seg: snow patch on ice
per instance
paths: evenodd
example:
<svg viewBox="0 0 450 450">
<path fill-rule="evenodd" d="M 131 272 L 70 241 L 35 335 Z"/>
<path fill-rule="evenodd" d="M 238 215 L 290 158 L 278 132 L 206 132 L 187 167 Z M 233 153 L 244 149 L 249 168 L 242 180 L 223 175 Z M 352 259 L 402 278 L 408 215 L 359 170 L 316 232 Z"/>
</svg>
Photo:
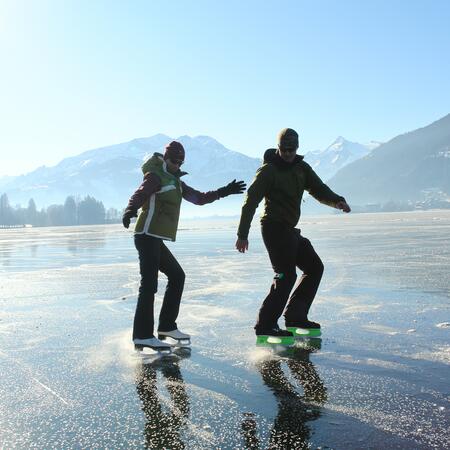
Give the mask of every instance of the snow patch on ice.
<svg viewBox="0 0 450 450">
<path fill-rule="evenodd" d="M 272 360 L 276 358 L 278 358 L 277 357 L 270 348 L 256 348 L 249 352 L 248 355 L 248 359 L 254 364 L 260 363 L 267 360 Z"/>
<path fill-rule="evenodd" d="M 87 351 L 86 361 L 84 366 L 88 371 L 95 372 L 101 372 L 107 370 L 113 365 L 119 363 L 124 366 L 131 367 L 135 365 L 137 360 L 133 355 L 133 346 L 131 338 L 131 329 L 125 329 L 114 334 L 107 336 L 101 341 Z"/>
<path fill-rule="evenodd" d="M 397 363 L 392 361 L 375 358 L 367 358 L 363 357 L 359 358 L 349 354 L 341 354 L 333 352 L 321 352 L 321 357 L 323 358 L 337 360 L 345 362 L 351 364 L 362 364 L 379 367 L 381 368 L 406 372 L 412 372 L 414 371 L 405 364 Z"/>
<path fill-rule="evenodd" d="M 391 327 L 386 326 L 382 325 L 373 324 L 369 324 L 367 325 L 363 325 L 361 328 L 371 332 L 390 335 L 395 335 L 399 334 L 399 331 Z"/>
<path fill-rule="evenodd" d="M 194 325 L 197 323 L 204 325 L 206 321 L 210 323 L 220 320 L 225 317 L 229 319 L 240 319 L 241 315 L 238 310 L 215 305 L 213 304 L 191 304 L 185 302 L 183 306 L 183 321 Z"/>
<path fill-rule="evenodd" d="M 189 290 L 188 296 L 191 298 L 206 296 L 215 296 L 226 293 L 228 294 L 234 291 L 234 292 L 238 291 L 242 291 L 242 283 L 238 282 L 225 282 L 227 283 L 221 282 L 223 283 L 212 284 L 208 286 L 200 288 L 194 289 Z"/>
<path fill-rule="evenodd" d="M 354 313 L 359 313 L 372 312 L 380 309 L 382 305 L 378 304 L 376 305 L 357 305 L 346 307 L 342 312 L 343 314 Z"/>
<path fill-rule="evenodd" d="M 438 347 L 433 351 L 427 351 L 421 352 L 411 355 L 412 359 L 424 360 L 434 362 L 439 362 L 445 364 L 450 365 L 450 345 Z"/>
<path fill-rule="evenodd" d="M 388 369 L 400 370 L 402 371 L 413 372 L 413 370 L 411 369 L 406 365 L 400 363 L 396 363 L 391 361 L 382 360 L 373 358 L 368 358 L 363 361 L 368 365 L 370 365 Z"/>
</svg>

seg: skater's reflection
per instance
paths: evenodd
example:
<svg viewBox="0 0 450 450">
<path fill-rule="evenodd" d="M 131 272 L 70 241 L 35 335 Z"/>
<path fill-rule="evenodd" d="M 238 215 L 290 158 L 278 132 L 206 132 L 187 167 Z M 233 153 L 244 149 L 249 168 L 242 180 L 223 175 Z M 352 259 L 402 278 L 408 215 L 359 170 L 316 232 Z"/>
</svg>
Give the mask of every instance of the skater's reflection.
<svg viewBox="0 0 450 450">
<path fill-rule="evenodd" d="M 142 363 L 139 367 L 136 378 L 136 388 L 142 404 L 142 409 L 146 418 L 146 422 L 144 430 L 146 448 L 153 449 L 184 449 L 185 445 L 180 436 L 180 431 L 189 415 L 190 409 L 189 400 L 177 360 L 161 358 L 149 364 Z M 171 401 L 165 402 L 158 390 L 158 384 L 161 391 L 162 380 L 158 380 L 158 371 L 162 374 L 165 386 L 170 396 Z"/>
<path fill-rule="evenodd" d="M 266 386 L 274 393 L 278 404 L 278 412 L 269 436 L 269 445 L 262 447 L 257 435 L 257 426 L 255 418 L 250 412 L 246 414 L 242 424 L 242 431 L 245 442 L 246 448 L 253 449 L 265 448 L 270 449 L 305 449 L 310 448 L 308 443 L 310 438 L 311 431 L 307 423 L 320 417 L 322 404 L 327 401 L 327 390 L 310 360 L 310 355 L 313 350 L 312 348 L 301 348 L 295 347 L 286 354 L 287 358 L 266 360 L 258 364 L 258 369 Z M 299 386 L 289 381 L 283 369 L 284 364 L 295 380 L 299 382 Z"/>
</svg>

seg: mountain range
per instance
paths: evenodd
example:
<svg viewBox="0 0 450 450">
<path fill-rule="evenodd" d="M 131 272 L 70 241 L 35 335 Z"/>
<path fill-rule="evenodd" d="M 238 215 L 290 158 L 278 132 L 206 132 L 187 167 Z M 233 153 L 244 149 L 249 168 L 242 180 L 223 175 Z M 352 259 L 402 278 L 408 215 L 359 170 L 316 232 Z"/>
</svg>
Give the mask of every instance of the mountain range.
<svg viewBox="0 0 450 450">
<path fill-rule="evenodd" d="M 89 195 L 102 200 L 106 207 L 111 206 L 121 209 L 126 205 L 129 197 L 142 180 L 141 166 L 143 161 L 155 152 L 163 152 L 166 144 L 174 138 L 161 134 L 150 137 L 135 139 L 128 142 L 86 151 L 76 156 L 66 158 L 52 168 L 43 166 L 27 174 L 16 177 L 0 177 L 0 191 L 7 193 L 11 203 L 26 205 L 31 197 L 40 206 L 58 203 L 63 203 L 67 196 L 72 195 L 81 197 Z M 211 137 L 205 136 L 190 137 L 182 136 L 175 139 L 182 143 L 186 150 L 187 157 L 182 169 L 189 173 L 182 179 L 189 185 L 203 191 L 215 189 L 226 184 L 235 178 L 251 182 L 257 169 L 261 164 L 261 160 L 230 150 Z M 304 157 L 315 168 L 321 176 L 329 177 L 346 164 L 368 153 L 370 149 L 366 146 L 348 141 L 341 137 L 323 151 L 308 152 Z M 241 204 L 242 199 L 231 197 L 206 208 L 193 210 L 194 215 L 208 208 L 208 214 L 215 213 L 222 214 L 228 209 L 230 213 L 236 213 L 235 202 Z M 185 205 L 185 209 L 190 211 L 191 205 Z"/>
<path fill-rule="evenodd" d="M 365 156 L 347 165 L 337 172 L 328 182 L 331 188 L 344 195 L 352 204 L 361 205 L 370 203 L 407 202 L 425 201 L 429 199 L 445 202 L 450 202 L 450 114 L 427 126 L 398 136 L 381 145 Z"/>
<path fill-rule="evenodd" d="M 450 114 L 443 118 L 423 128 L 398 136 L 383 144 L 373 141 L 367 144 L 361 144 L 338 137 L 327 149 L 305 152 L 305 159 L 331 188 L 346 197 L 351 205 L 365 205 L 369 203 L 385 203 L 391 201 L 414 201 L 432 196 L 447 199 L 450 195 Z M 34 199 L 39 208 L 54 204 L 62 204 L 69 195 L 80 197 L 90 195 L 103 202 L 106 207 L 124 208 L 130 196 L 142 180 L 141 166 L 143 161 L 155 152 L 163 152 L 166 144 L 174 138 L 161 134 L 137 139 L 127 142 L 86 151 L 76 156 L 66 158 L 53 167 L 41 167 L 25 175 L 0 178 L 0 193 L 6 193 L 12 205 L 20 204 L 26 206 L 30 198 Z M 182 179 L 191 186 L 202 191 L 216 189 L 235 179 L 250 183 L 261 163 L 260 158 L 253 158 L 227 148 L 212 137 L 204 136 L 181 136 L 176 139 L 185 146 L 187 157 L 182 169 L 189 173 Z M 200 208 L 183 201 L 182 213 L 186 215 L 226 215 L 238 213 L 242 202 L 242 196 L 231 196 L 220 201 Z M 318 212 L 316 202 L 306 199 L 305 208 Z"/>
<path fill-rule="evenodd" d="M 150 137 L 135 139 L 125 143 L 89 150 L 78 155 L 64 159 L 58 164 L 52 167 L 41 167 L 27 174 L 16 177 L 0 178 L 0 191 L 7 194 L 11 204 L 27 204 L 31 197 L 39 207 L 63 203 L 68 195 L 82 197 L 90 195 L 102 201 L 106 207 L 124 208 L 130 196 L 142 181 L 143 175 L 141 169 L 142 162 L 155 152 L 164 152 L 164 146 L 174 138 L 161 134 Z M 194 137 L 182 136 L 175 139 L 182 143 L 188 156 L 182 170 L 189 173 L 182 179 L 189 185 L 203 191 L 215 189 L 224 185 L 236 178 L 250 182 L 262 161 L 228 149 L 211 137 L 205 136 Z M 224 213 L 232 203 L 238 199 L 225 199 L 221 201 L 222 209 L 209 206 L 208 214 Z M 201 210 L 197 208 L 197 212 L 206 213 L 204 206 Z M 184 209 L 189 210 L 192 205 L 186 205 Z M 234 207 L 232 213 L 237 213 Z"/>
</svg>

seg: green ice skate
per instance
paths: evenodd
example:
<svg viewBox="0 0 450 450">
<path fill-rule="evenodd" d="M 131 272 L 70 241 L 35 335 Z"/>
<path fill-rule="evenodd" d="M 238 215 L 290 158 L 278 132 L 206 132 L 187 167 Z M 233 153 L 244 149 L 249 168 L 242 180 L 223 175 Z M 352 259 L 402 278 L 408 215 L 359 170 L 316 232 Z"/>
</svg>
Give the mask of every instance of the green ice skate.
<svg viewBox="0 0 450 450">
<path fill-rule="evenodd" d="M 287 327 L 288 332 L 289 331 L 293 334 L 294 338 L 313 338 L 320 337 L 321 335 L 321 329 L 319 328 L 311 328 L 291 327 Z"/>
<path fill-rule="evenodd" d="M 257 335 L 256 346 L 283 346 L 288 347 L 294 345 L 295 341 L 292 333 L 286 330 L 282 330 L 277 327 L 263 332 L 259 332 Z"/>
<path fill-rule="evenodd" d="M 259 346 L 265 346 L 269 347 L 278 345 L 283 346 L 290 346 L 294 345 L 295 341 L 295 340 L 293 336 L 281 336 L 283 337 L 277 336 L 263 335 L 259 335 L 257 336 L 256 345 Z"/>
</svg>

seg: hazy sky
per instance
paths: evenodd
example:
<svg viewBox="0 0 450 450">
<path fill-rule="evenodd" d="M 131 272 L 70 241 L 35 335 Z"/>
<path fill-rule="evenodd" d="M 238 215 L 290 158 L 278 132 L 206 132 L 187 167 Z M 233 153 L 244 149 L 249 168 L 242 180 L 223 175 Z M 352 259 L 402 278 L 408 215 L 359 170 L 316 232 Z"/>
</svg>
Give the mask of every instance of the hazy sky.
<svg viewBox="0 0 450 450">
<path fill-rule="evenodd" d="M 63 158 L 89 149 L 161 133 L 176 137 L 180 135 L 211 135 L 231 149 L 259 157 L 264 149 L 274 144 L 278 130 L 286 125 L 300 131 L 302 151 L 327 147 L 339 134 L 353 141 L 387 140 L 398 134 L 426 125 L 450 112 L 450 1 L 342 0 L 279 1 L 149 0 L 144 1 L 56 0 L 0 0 L 0 175 L 14 175 L 29 171 L 40 165 L 54 165 Z"/>
</svg>

